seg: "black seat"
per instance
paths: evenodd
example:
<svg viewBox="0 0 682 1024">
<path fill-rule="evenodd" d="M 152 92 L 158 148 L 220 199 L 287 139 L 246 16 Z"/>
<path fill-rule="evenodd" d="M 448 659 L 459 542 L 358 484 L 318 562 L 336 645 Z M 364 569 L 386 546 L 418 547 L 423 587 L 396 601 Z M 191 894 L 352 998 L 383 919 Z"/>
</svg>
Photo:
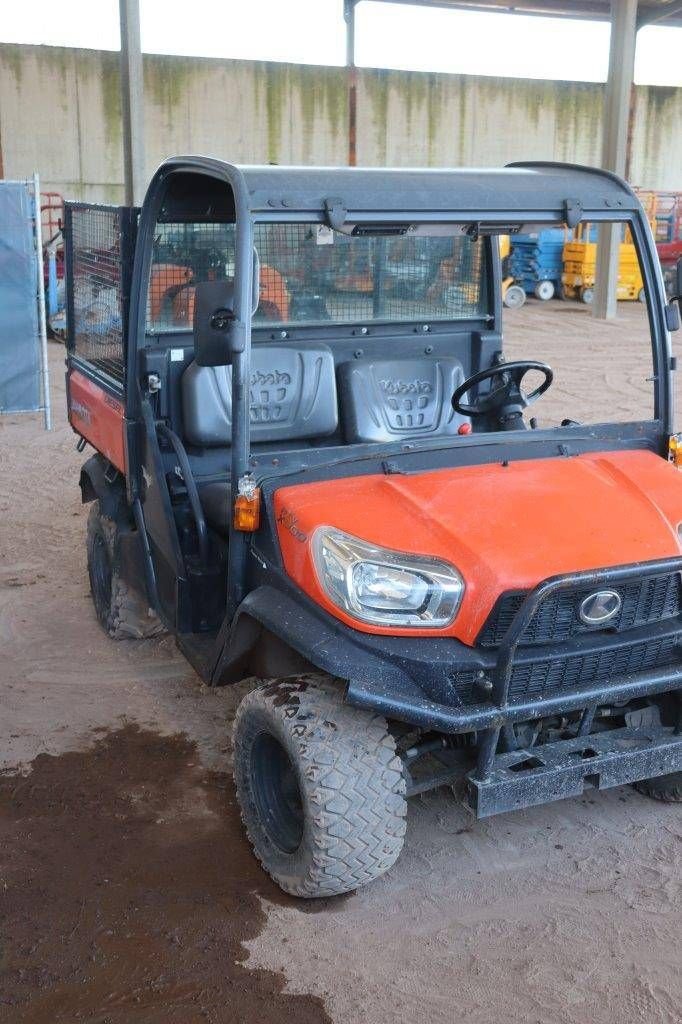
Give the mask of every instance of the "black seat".
<svg viewBox="0 0 682 1024">
<path fill-rule="evenodd" d="M 333 355 L 327 346 L 301 342 L 296 348 L 284 346 L 254 345 L 251 355 L 250 403 L 251 436 L 254 443 L 291 441 L 324 437 L 334 432 L 339 424 Z M 201 447 L 225 446 L 231 444 L 231 366 L 208 367 L 192 362 L 182 374 L 182 394 L 184 434 L 187 443 Z"/>
<path fill-rule="evenodd" d="M 444 357 L 421 357 L 404 359 L 358 360 L 341 364 L 337 369 L 345 439 L 348 443 L 385 442 L 407 438 L 457 434 L 459 427 L 469 419 L 454 412 L 451 405 L 452 394 L 465 378 L 463 367 L 457 359 Z"/>
<path fill-rule="evenodd" d="M 255 444 L 271 443 L 275 446 L 321 438 L 334 432 L 338 425 L 338 407 L 333 356 L 328 346 L 302 343 L 295 347 L 264 345 L 254 345 L 251 358 L 250 401 L 251 438 Z M 199 447 L 229 446 L 231 442 L 231 366 L 204 367 L 192 362 L 183 373 L 181 381 L 184 437 L 189 444 Z M 218 532 L 228 535 L 231 508 L 231 488 L 228 480 L 202 483 L 199 479 L 197 486 L 206 521 Z"/>
</svg>

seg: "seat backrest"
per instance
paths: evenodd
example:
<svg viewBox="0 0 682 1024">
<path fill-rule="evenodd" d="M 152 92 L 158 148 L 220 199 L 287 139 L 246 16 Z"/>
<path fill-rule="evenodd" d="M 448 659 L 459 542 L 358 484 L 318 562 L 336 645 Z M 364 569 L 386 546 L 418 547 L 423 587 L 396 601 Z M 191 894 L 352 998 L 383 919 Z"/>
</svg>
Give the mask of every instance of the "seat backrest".
<svg viewBox="0 0 682 1024">
<path fill-rule="evenodd" d="M 250 404 L 251 436 L 253 442 L 282 442 L 323 437 L 334 432 L 338 425 L 338 408 L 333 356 L 329 348 L 323 345 L 300 343 L 296 348 L 272 345 L 253 345 L 251 355 Z M 223 446 L 231 443 L 231 366 L 203 367 L 192 361 L 182 375 L 182 396 L 184 436 L 189 443 L 199 446 Z"/>
<path fill-rule="evenodd" d="M 454 358 L 421 357 L 401 359 L 354 360 L 338 366 L 338 376 L 345 440 L 350 443 L 367 442 L 388 442 L 406 437 L 456 434 L 460 425 L 468 420 L 453 411 L 451 404 L 452 394 L 465 378 L 462 364 Z"/>
</svg>

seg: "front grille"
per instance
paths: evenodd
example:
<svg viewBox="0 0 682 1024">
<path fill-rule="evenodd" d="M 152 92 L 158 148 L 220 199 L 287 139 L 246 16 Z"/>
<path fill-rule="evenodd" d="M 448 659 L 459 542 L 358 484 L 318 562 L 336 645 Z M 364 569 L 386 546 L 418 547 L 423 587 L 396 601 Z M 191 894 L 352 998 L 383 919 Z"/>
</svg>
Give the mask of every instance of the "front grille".
<svg viewBox="0 0 682 1024">
<path fill-rule="evenodd" d="M 608 624 L 608 630 L 621 632 L 676 616 L 681 612 L 680 573 L 668 573 L 663 575 L 642 577 L 612 587 L 606 582 L 603 587 L 616 590 L 621 595 L 622 605 L 617 618 Z M 553 643 L 600 630 L 582 624 L 577 612 L 583 599 L 600 588 L 597 584 L 576 590 L 556 592 L 542 602 L 520 639 L 520 645 Z M 478 637 L 477 644 L 484 647 L 499 646 L 527 593 L 503 595 L 497 602 Z"/>
<path fill-rule="evenodd" d="M 678 635 L 658 639 L 556 659 L 547 659 L 513 666 L 509 689 L 509 700 L 539 699 L 583 688 L 595 684 L 615 681 L 630 674 L 672 665 L 680 660 Z M 455 673 L 451 680 L 462 703 L 478 703 L 481 699 L 474 688 L 477 673 L 469 671 Z"/>
</svg>

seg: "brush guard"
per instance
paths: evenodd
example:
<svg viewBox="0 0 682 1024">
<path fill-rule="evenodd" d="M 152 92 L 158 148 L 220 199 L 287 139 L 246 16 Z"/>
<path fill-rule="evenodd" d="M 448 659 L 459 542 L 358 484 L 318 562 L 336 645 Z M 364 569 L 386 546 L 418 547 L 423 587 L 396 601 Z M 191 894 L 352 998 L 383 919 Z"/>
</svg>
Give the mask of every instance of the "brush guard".
<svg viewBox="0 0 682 1024">
<path fill-rule="evenodd" d="M 682 769 L 682 732 L 679 719 L 676 728 L 653 724 L 643 729 L 621 728 L 593 734 L 591 729 L 598 706 L 621 698 L 623 679 L 600 687 L 599 697 L 585 704 L 577 736 L 524 750 L 517 748 L 508 715 L 519 710 L 508 700 L 515 654 L 520 641 L 543 602 L 558 592 L 615 585 L 640 577 L 682 571 L 682 558 L 599 570 L 553 578 L 542 583 L 530 593 L 515 615 L 500 645 L 493 677 L 492 702 L 499 707 L 500 723 L 482 732 L 476 768 L 466 776 L 467 802 L 479 818 L 582 794 L 586 786 L 604 789 L 671 773 Z M 532 718 L 547 714 L 547 701 L 537 700 Z M 645 676 L 640 678 L 641 694 L 659 691 L 657 685 L 647 689 Z M 501 735 L 506 742 L 507 752 L 497 753 Z"/>
</svg>

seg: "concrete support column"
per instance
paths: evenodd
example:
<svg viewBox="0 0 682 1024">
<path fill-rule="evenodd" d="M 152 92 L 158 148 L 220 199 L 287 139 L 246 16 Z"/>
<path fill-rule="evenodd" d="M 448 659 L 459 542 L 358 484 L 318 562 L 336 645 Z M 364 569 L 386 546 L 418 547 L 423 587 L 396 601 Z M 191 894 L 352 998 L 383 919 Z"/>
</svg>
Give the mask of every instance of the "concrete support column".
<svg viewBox="0 0 682 1024">
<path fill-rule="evenodd" d="M 121 54 L 122 128 L 123 141 L 125 206 L 139 206 L 143 201 L 147 183 L 145 177 L 143 98 L 143 72 L 140 33 L 139 0 L 119 0 L 120 16 Z"/>
<path fill-rule="evenodd" d="M 348 80 L 348 162 L 349 166 L 356 166 L 357 160 L 356 142 L 357 136 L 357 75 L 355 63 L 355 7 L 358 0 L 344 0 L 344 17 L 346 25 L 346 61 Z"/>
<path fill-rule="evenodd" d="M 637 29 L 637 0 L 611 0 L 611 30 L 608 80 L 606 86 L 602 133 L 602 167 L 623 176 L 625 174 L 630 107 L 634 75 L 634 65 Z M 618 226 L 607 225 L 599 229 L 599 234 L 593 315 L 600 319 L 615 318 L 617 311 L 617 289 L 619 249 L 621 231 Z"/>
</svg>

